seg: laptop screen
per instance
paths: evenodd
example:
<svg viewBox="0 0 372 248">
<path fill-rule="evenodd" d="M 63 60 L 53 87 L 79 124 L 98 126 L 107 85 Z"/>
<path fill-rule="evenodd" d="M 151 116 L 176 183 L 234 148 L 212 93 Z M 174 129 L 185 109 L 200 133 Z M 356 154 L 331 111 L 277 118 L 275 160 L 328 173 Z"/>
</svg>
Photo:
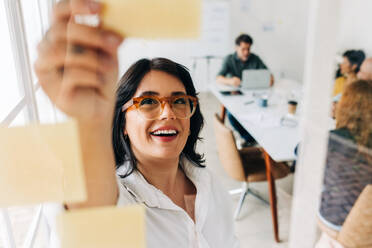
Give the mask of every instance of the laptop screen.
<svg viewBox="0 0 372 248">
<path fill-rule="evenodd" d="M 247 89 L 262 89 L 269 88 L 270 86 L 270 78 L 271 74 L 269 70 L 265 69 L 253 70 L 249 69 L 251 70 L 244 70 L 243 73 L 242 78 L 241 87 Z"/>
</svg>

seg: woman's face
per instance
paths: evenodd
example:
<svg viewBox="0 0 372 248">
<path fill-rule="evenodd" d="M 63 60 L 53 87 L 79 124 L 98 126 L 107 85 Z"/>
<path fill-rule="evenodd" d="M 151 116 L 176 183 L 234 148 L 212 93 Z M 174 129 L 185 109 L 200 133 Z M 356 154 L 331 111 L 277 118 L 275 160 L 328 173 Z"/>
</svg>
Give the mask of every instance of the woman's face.
<svg viewBox="0 0 372 248">
<path fill-rule="evenodd" d="M 343 60 L 341 64 L 340 63 L 341 75 L 342 73 L 344 75 L 352 72 L 356 69 L 354 69 L 352 64 L 350 62 L 347 57 L 343 57 Z"/>
<path fill-rule="evenodd" d="M 132 151 L 139 162 L 143 159 L 167 159 L 178 158 L 184 147 L 188 138 L 190 131 L 190 119 L 178 119 L 167 102 L 162 113 L 156 120 L 147 120 L 136 110 L 126 111 L 126 123 L 124 133 L 128 135 L 130 140 Z M 171 75 L 161 71 L 151 71 L 145 75 L 138 88 L 134 96 L 135 97 L 152 94 L 161 97 L 167 97 L 180 94 L 186 94 L 185 88 L 182 82 L 177 78 Z M 161 134 L 167 131 L 167 135 Z"/>
</svg>

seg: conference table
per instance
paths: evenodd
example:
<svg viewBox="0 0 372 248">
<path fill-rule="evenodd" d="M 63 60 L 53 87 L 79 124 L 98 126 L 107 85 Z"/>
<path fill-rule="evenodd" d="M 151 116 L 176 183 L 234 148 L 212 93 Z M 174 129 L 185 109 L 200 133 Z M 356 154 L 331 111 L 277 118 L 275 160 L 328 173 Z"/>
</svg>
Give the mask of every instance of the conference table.
<svg viewBox="0 0 372 248">
<path fill-rule="evenodd" d="M 298 82 L 283 79 L 276 82 L 274 86 L 269 89 L 259 90 L 252 90 L 238 89 L 244 94 L 240 95 L 227 95 L 220 93 L 224 91 L 235 91 L 237 88 L 222 85 L 215 83 L 210 85 L 210 91 L 215 95 L 222 105 L 222 109 L 220 117 L 224 122 L 226 110 L 227 109 L 254 138 L 257 142 L 264 155 L 266 167 L 266 173 L 268 181 L 270 194 L 270 202 L 273 219 L 275 241 L 279 242 L 277 215 L 276 201 L 275 182 L 272 176 L 271 171 L 274 162 L 283 162 L 292 161 L 296 159 L 294 151 L 300 140 L 299 127 L 299 118 L 301 113 L 301 109 L 302 87 Z M 296 114 L 288 114 L 288 100 L 294 100 L 298 101 Z M 260 106 L 259 103 L 261 98 L 267 98 L 267 107 Z"/>
</svg>

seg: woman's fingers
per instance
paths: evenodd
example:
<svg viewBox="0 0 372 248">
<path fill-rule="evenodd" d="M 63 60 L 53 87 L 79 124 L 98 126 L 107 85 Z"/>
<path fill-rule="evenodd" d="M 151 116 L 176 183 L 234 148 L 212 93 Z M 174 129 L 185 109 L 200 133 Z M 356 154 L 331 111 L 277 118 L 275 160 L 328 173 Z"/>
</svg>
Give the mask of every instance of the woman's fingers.
<svg viewBox="0 0 372 248">
<path fill-rule="evenodd" d="M 118 65 L 117 50 L 122 41 L 122 37 L 110 31 L 104 30 L 100 26 L 94 27 L 81 24 L 75 22 L 75 15 L 81 15 L 97 13 L 101 10 L 101 5 L 89 0 L 77 0 L 63 1 L 63 0 L 56 4 L 54 11 L 54 18 L 50 29 L 38 46 L 38 57 L 35 63 L 35 71 L 39 79 L 39 83 L 50 98 L 59 108 L 67 114 L 79 118 L 90 118 L 96 116 L 109 116 L 111 111 L 106 109 L 111 108 L 115 98 L 115 84 L 117 80 L 118 72 Z"/>
<path fill-rule="evenodd" d="M 84 68 L 92 71 L 96 71 L 99 73 L 103 73 L 111 70 L 112 67 L 115 66 L 114 58 L 104 53 L 91 49 L 82 47 L 78 45 L 72 45 L 68 46 L 64 43 L 49 43 L 44 45 L 43 49 L 40 53 L 44 59 L 35 61 L 35 70 L 47 72 L 55 68 L 68 67 L 73 67 Z"/>
<path fill-rule="evenodd" d="M 98 28 L 76 23 L 75 20 L 75 15 L 79 15 L 98 14 L 102 8 L 101 4 L 92 0 L 72 0 L 68 1 L 61 1 L 57 3 L 54 9 L 54 21 L 51 30 L 48 32 L 47 39 L 53 42 L 55 41 L 66 40 L 70 43 L 99 49 L 111 54 L 116 53 L 116 50 L 122 41 L 122 38 L 118 35 L 112 32 L 103 30 Z"/>
<path fill-rule="evenodd" d="M 120 36 L 109 31 L 105 31 L 96 27 L 90 27 L 85 25 L 77 24 L 73 22 L 69 22 L 67 29 L 67 35 L 66 39 L 69 44 L 75 45 L 75 44 L 101 50 L 107 53 L 112 56 L 116 54 L 118 46 L 120 45 L 123 39 Z"/>
<path fill-rule="evenodd" d="M 67 22 L 70 19 L 71 15 L 71 9 L 70 2 L 66 0 L 61 0 L 54 5 L 53 9 L 53 13 L 52 17 L 53 17 L 52 21 L 52 25 L 59 22 L 63 21 Z"/>
<path fill-rule="evenodd" d="M 51 43 L 56 43 L 65 42 L 70 44 L 75 45 L 75 44 L 101 50 L 111 55 L 116 55 L 117 48 L 121 43 L 123 39 L 118 35 L 114 33 L 109 31 L 105 31 L 97 27 L 92 27 L 85 25 L 75 23 L 71 21 L 67 23 L 63 22 L 55 23 L 50 29 L 45 37 L 43 41 Z"/>
<path fill-rule="evenodd" d="M 97 1 L 93 0 L 70 0 L 70 4 L 71 10 L 72 15 L 83 14 L 98 14 L 102 9 L 102 4 Z"/>
<path fill-rule="evenodd" d="M 59 23 L 52 26 L 48 33 L 46 38 L 42 40 L 38 47 L 39 54 L 43 59 L 37 61 L 35 65 L 37 67 L 41 70 L 47 71 L 54 67 L 60 67 L 64 65 L 69 66 L 75 65 L 102 72 L 109 69 L 113 65 L 112 60 L 116 60 L 117 56 L 117 49 L 121 42 L 122 38 L 114 34 L 94 28 L 83 25 L 72 23 L 68 25 L 65 23 Z M 67 26 L 70 27 L 68 32 L 69 40 L 67 40 Z"/>
<path fill-rule="evenodd" d="M 94 88 L 98 90 L 100 90 L 100 89 L 104 84 L 101 74 L 96 71 L 86 70 L 88 69 L 82 68 L 70 67 L 65 67 L 64 70 L 64 74 L 62 84 L 63 90 L 66 92 L 72 92 L 77 88 Z"/>
<path fill-rule="evenodd" d="M 53 11 L 53 23 L 59 22 L 62 21 L 66 21 L 66 22 L 74 15 L 80 15 L 99 14 L 102 9 L 102 5 L 99 3 L 93 0 L 62 0 L 55 4 Z"/>
<path fill-rule="evenodd" d="M 44 91 L 52 101 L 53 103 L 56 100 L 59 94 L 61 86 L 61 82 L 63 77 L 63 68 L 59 69 L 53 69 L 46 73 L 39 70 L 38 70 L 35 65 L 35 72 L 38 78 L 39 82 Z"/>
</svg>

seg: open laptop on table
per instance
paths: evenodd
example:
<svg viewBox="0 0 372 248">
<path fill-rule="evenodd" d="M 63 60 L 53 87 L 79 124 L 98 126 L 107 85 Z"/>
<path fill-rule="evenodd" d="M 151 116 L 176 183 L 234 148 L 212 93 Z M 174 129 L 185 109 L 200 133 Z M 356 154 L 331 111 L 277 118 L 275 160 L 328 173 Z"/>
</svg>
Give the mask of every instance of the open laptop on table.
<svg viewBox="0 0 372 248">
<path fill-rule="evenodd" d="M 269 70 L 263 69 L 254 70 L 248 69 L 250 70 L 244 70 L 242 76 L 241 88 L 244 89 L 268 89 L 270 86 L 270 80 L 271 74 Z"/>
</svg>

